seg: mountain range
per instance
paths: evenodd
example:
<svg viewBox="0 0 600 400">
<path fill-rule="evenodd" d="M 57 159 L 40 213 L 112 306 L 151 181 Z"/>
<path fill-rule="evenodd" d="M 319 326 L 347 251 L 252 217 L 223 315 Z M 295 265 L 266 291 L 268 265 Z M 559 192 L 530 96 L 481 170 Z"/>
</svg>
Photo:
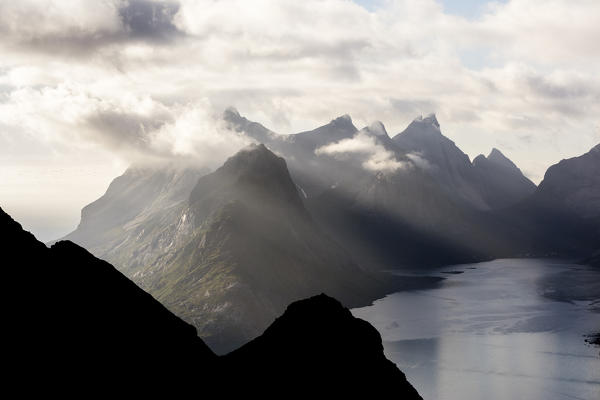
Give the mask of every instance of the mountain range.
<svg viewBox="0 0 600 400">
<path fill-rule="evenodd" d="M 227 356 L 217 357 L 197 335 L 194 327 L 181 320 L 110 265 L 70 241 L 61 241 L 48 248 L 0 209 L 0 240 L 7 285 L 4 296 L 13 303 L 4 317 L 6 345 L 3 360 L 9 368 L 5 374 L 5 389 L 12 389 L 23 395 L 40 395 L 81 396 L 93 389 L 96 395 L 132 394 L 141 395 L 196 395 L 215 393 L 273 398 L 287 397 L 292 391 L 296 395 L 338 395 L 363 394 L 392 396 L 403 399 L 422 399 L 399 369 L 384 356 L 381 338 L 376 330 L 366 322 L 356 318 L 336 300 L 323 294 L 291 304 L 261 336 Z"/>
<path fill-rule="evenodd" d="M 364 305 L 390 291 L 391 285 L 362 270 L 348 255 L 346 251 L 317 226 L 304 206 L 298 190 L 288 172 L 285 161 L 271 152 L 263 145 L 252 145 L 233 156 L 214 172 L 200 177 L 187 197 L 181 185 L 192 171 L 187 170 L 168 175 L 171 179 L 166 186 L 175 189 L 177 196 L 165 196 L 162 190 L 152 194 L 158 199 L 154 201 L 145 185 L 153 186 L 157 179 L 163 186 L 165 175 L 152 170 L 128 189 L 140 194 L 149 205 L 121 227 L 112 227 L 96 237 L 105 242 L 95 242 L 89 239 L 88 221 L 65 238 L 86 246 L 95 254 L 118 265 L 123 272 L 179 316 L 196 326 L 202 338 L 220 353 L 229 351 L 260 334 L 290 302 L 325 292 L 340 299 L 348 306 Z M 118 212 L 123 202 L 117 194 L 119 186 L 133 175 L 142 174 L 134 169 L 112 184 L 104 197 L 83 210 L 89 220 L 107 220 L 106 214 L 111 215 Z M 96 205 L 114 204 L 117 209 L 107 209 Z"/>
<path fill-rule="evenodd" d="M 83 209 L 80 226 L 66 237 L 111 263 L 177 315 L 195 326 L 208 345 L 219 353 L 229 352 L 261 334 L 290 302 L 324 292 L 339 298 L 346 307 L 361 306 L 404 286 L 435 283 L 436 281 L 418 282 L 381 272 L 392 269 L 419 268 L 513 256 L 544 256 L 587 257 L 598 249 L 598 169 L 597 147 L 585 156 L 561 162 L 549 169 L 543 182 L 537 188 L 498 148 L 471 161 L 452 141 L 443 135 L 435 114 L 417 118 L 402 132 L 391 138 L 380 121 L 358 130 L 346 114 L 314 130 L 282 136 L 228 108 L 222 116 L 229 127 L 260 143 L 241 150 L 213 172 L 185 165 L 132 167 L 112 182 L 104 196 Z"/>
</svg>

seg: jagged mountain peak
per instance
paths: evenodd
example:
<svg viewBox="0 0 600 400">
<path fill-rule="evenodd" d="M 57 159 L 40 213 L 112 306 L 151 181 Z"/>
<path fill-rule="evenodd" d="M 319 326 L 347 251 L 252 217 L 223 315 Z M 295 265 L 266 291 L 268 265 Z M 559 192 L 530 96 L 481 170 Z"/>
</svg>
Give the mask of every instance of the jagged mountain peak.
<svg viewBox="0 0 600 400">
<path fill-rule="evenodd" d="M 235 117 L 240 118 L 241 116 L 239 112 L 235 107 L 231 106 L 229 106 L 224 110 L 223 115 L 225 119 L 228 119 L 228 117 Z"/>
<path fill-rule="evenodd" d="M 352 123 L 352 119 L 350 115 L 348 114 L 344 114 L 340 116 L 331 121 L 334 123 Z"/>
<path fill-rule="evenodd" d="M 488 158 L 502 156 L 500 157 L 504 157 L 503 153 L 495 147 L 493 147 L 489 155 L 488 154 Z"/>
<path fill-rule="evenodd" d="M 318 130 L 323 128 L 327 128 L 332 129 L 338 131 L 338 130 L 349 131 L 355 131 L 358 129 L 354 125 L 351 116 L 348 114 L 344 114 L 332 120 L 327 124 L 316 130 Z"/>
<path fill-rule="evenodd" d="M 514 163 L 499 150 L 497 148 L 493 148 L 490 153 L 487 157 L 487 161 L 488 160 L 497 164 L 499 164 L 512 168 L 518 168 Z"/>
<path fill-rule="evenodd" d="M 375 136 L 388 136 L 388 133 L 384 125 L 381 121 L 375 121 L 370 124 L 370 125 L 363 128 L 363 130 Z"/>
<path fill-rule="evenodd" d="M 290 207 L 304 215 L 305 211 L 295 183 L 291 179 L 285 160 L 272 152 L 263 144 L 251 144 L 236 153 L 214 172 L 204 176 L 199 179 L 190 196 L 190 204 L 194 205 L 200 216 L 204 216 L 213 211 L 215 205 L 221 205 L 233 201 L 240 201 L 255 208 L 263 208 L 275 205 L 283 207 Z"/>
<path fill-rule="evenodd" d="M 276 168 L 282 168 L 286 169 L 285 161 L 276 155 L 260 142 L 259 144 L 251 144 L 243 148 L 227 160 L 221 168 L 228 169 L 265 168 L 263 167 Z"/>
<path fill-rule="evenodd" d="M 438 128 L 440 128 L 440 125 L 436 117 L 435 113 L 429 113 L 424 119 L 423 117 L 423 122 L 430 124 Z"/>
<path fill-rule="evenodd" d="M 392 138 L 396 141 L 401 141 L 408 137 L 413 137 L 418 140 L 425 138 L 431 138 L 432 141 L 434 138 L 450 140 L 445 137 L 441 132 L 440 126 L 434 113 L 423 118 L 423 116 L 419 116 L 412 121 L 405 130 Z"/>
<path fill-rule="evenodd" d="M 424 118 L 422 115 L 417 116 L 412 122 L 413 123 L 428 125 L 431 125 L 435 127 L 440 128 L 440 125 L 436 117 L 435 113 L 429 113 L 431 114 L 427 114 Z"/>
</svg>

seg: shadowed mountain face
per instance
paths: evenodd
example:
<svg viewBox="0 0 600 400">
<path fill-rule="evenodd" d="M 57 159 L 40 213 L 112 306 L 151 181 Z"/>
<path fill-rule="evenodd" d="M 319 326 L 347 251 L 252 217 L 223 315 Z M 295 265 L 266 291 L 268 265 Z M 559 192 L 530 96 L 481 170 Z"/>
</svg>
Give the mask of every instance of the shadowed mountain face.
<svg viewBox="0 0 600 400">
<path fill-rule="evenodd" d="M 535 195 L 537 201 L 546 203 L 558 208 L 565 208 L 583 218 L 600 218 L 600 143 L 584 155 L 561 161 L 548 169 Z"/>
<path fill-rule="evenodd" d="M 475 165 L 452 141 L 442 135 L 438 121 L 434 115 L 414 120 L 405 131 L 391 139 L 382 123 L 376 122 L 360 130 L 356 129 L 348 116 L 340 117 L 315 130 L 287 136 L 278 135 L 255 123 L 251 123 L 237 113 L 226 112 L 225 119 L 234 129 L 244 132 L 258 140 L 266 140 L 269 145 L 289 160 L 290 173 L 305 195 L 307 207 L 317 221 L 329 234 L 342 243 L 361 264 L 371 267 L 395 268 L 401 266 L 439 265 L 456 262 L 469 262 L 488 258 L 511 251 L 509 238 L 496 235 L 496 222 L 482 216 L 481 211 L 503 207 L 516 203 L 531 194 L 535 187 L 509 160 L 496 150 Z M 331 144 L 347 143 L 348 139 L 361 139 L 355 145 L 375 147 L 402 165 L 394 170 L 369 170 L 364 167 L 359 154 L 320 154 L 317 150 Z"/>
<path fill-rule="evenodd" d="M 536 188 L 535 184 L 525 177 L 515 164 L 507 158 L 498 150 L 494 148 L 488 156 L 479 155 L 473 161 L 473 168 L 475 172 L 478 187 L 483 199 L 491 209 L 497 209 L 507 207 L 515 204 L 529 196 L 535 192 Z"/>
<path fill-rule="evenodd" d="M 600 144 L 584 155 L 561 161 L 548 169 L 543 180 L 533 195 L 516 205 L 500 211 L 496 218 L 505 220 L 505 225 L 511 229 L 503 233 L 513 238 L 515 249 L 521 249 L 521 253 L 571 256 L 579 257 L 583 254 L 591 254 L 598 249 L 600 241 Z"/>
<path fill-rule="evenodd" d="M 383 284 L 361 270 L 338 245 L 317 228 L 304 206 L 297 189 L 290 177 L 284 161 L 261 145 L 242 150 L 213 173 L 200 178 L 192 191 L 188 201 L 179 203 L 168 209 L 154 211 L 145 219 L 138 218 L 126 235 L 115 235 L 113 241 L 119 244 L 104 253 L 104 245 L 98 247 L 103 257 L 119 266 L 122 271 L 178 315 L 198 328 L 200 335 L 218 352 L 229 351 L 261 333 L 291 301 L 324 292 L 335 296 L 351 307 L 365 304 L 389 290 L 389 283 Z M 76 241 L 79 235 L 76 231 L 69 237 Z"/>
<path fill-rule="evenodd" d="M 464 153 L 449 139 L 441 133 L 440 125 L 435 116 L 431 114 L 425 118 L 420 117 L 414 120 L 405 130 L 394 137 L 393 141 L 403 150 L 407 152 L 416 152 L 431 164 L 430 173 L 447 192 L 455 199 L 481 210 L 500 208 L 512 205 L 532 194 L 535 189 L 535 185 L 521 173 L 517 167 L 497 149 L 493 149 L 488 157 L 478 156 L 472 164 L 468 156 Z"/>
<path fill-rule="evenodd" d="M 291 304 L 283 315 L 259 338 L 229 356 L 218 358 L 198 337 L 194 328 L 181 320 L 106 262 L 98 259 L 72 242 L 63 241 L 47 248 L 0 209 L 0 238 L 4 265 L 7 269 L 5 296 L 18 300 L 5 313 L 5 333 L 8 345 L 3 355 L 10 369 L 5 375 L 7 388 L 18 389 L 21 394 L 83 394 L 93 390 L 97 393 L 145 393 L 195 394 L 227 389 L 227 393 L 282 398 L 293 386 L 296 394 L 334 393 L 348 395 L 359 392 L 368 395 L 390 394 L 400 399 L 421 399 L 400 370 L 384 357 L 381 338 L 375 329 L 366 322 L 355 318 L 335 299 L 322 295 Z"/>
</svg>

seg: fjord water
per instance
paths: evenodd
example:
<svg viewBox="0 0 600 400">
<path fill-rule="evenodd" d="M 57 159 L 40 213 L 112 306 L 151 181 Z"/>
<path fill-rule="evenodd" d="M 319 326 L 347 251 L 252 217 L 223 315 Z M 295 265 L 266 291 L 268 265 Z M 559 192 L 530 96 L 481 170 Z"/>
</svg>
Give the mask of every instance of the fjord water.
<svg viewBox="0 0 600 400">
<path fill-rule="evenodd" d="M 447 277 L 438 288 L 395 293 L 377 301 L 371 306 L 352 310 L 354 315 L 366 320 L 375 326 L 383 338 L 386 356 L 398 365 L 425 400 L 503 399 L 600 399 L 600 349 L 586 344 L 583 335 L 600 330 L 600 272 L 589 267 L 542 259 L 504 259 L 489 262 L 451 266 L 435 271 L 434 275 Z"/>
</svg>

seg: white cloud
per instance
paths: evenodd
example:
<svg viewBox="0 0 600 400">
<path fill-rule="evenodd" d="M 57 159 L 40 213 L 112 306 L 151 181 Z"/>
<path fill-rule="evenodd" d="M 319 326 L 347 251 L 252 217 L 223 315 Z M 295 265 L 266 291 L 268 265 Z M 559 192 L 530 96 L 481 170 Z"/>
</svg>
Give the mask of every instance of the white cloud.
<svg viewBox="0 0 600 400">
<path fill-rule="evenodd" d="M 412 152 L 406 154 L 407 158 L 416 166 L 422 169 L 427 170 L 432 168 L 432 166 L 424 157 L 423 159 L 422 153 L 418 152 Z"/>
<path fill-rule="evenodd" d="M 389 151 L 374 138 L 363 132 L 358 132 L 354 137 L 345 139 L 319 147 L 315 150 L 315 154 L 319 155 L 326 154 L 324 155 L 341 156 L 351 154 L 363 156 L 362 164 L 363 168 L 372 171 L 390 172 L 409 167 L 407 162 L 397 160 L 393 152 Z"/>
</svg>

